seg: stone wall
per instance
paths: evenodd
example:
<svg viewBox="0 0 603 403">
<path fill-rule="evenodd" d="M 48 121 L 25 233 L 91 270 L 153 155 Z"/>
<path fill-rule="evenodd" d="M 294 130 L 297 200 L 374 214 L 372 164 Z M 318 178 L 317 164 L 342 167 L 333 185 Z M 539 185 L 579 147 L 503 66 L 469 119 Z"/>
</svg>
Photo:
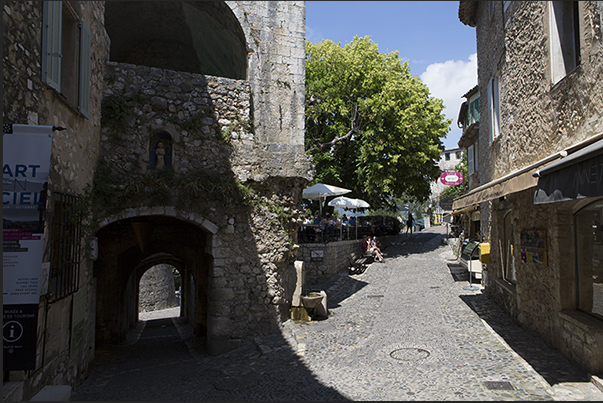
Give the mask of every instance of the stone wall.
<svg viewBox="0 0 603 403">
<path fill-rule="evenodd" d="M 601 38 L 600 15 L 596 1 L 583 2 L 581 49 L 583 63 L 558 84 L 551 86 L 549 46 L 549 2 L 526 2 L 512 3 L 507 10 L 503 21 L 502 3 L 495 3 L 497 10 L 493 17 L 488 14 L 488 7 L 478 7 L 477 44 L 479 52 L 479 89 L 484 111 L 480 115 L 480 130 L 479 155 L 490 157 L 478 159 L 480 182 L 484 183 L 536 162 L 544 157 L 584 140 L 596 133 L 603 131 L 603 103 L 591 94 L 603 93 L 603 73 L 600 68 L 603 56 L 600 49 Z M 501 133 L 493 142 L 489 141 L 491 118 L 487 111 L 488 101 L 488 82 L 497 69 L 500 75 Z"/>
<path fill-rule="evenodd" d="M 63 2 L 77 20 L 83 20 L 92 34 L 91 49 L 91 80 L 90 117 L 86 118 L 60 93 L 42 82 L 41 61 L 42 15 L 43 2 L 4 1 L 3 6 L 3 123 L 60 126 L 67 130 L 53 132 L 48 199 L 46 217 L 48 223 L 53 217 L 53 198 L 56 192 L 66 193 L 72 195 L 82 195 L 92 179 L 99 151 L 100 131 L 100 115 L 104 68 L 108 57 L 109 41 L 103 26 L 104 2 Z M 22 396 L 26 401 L 45 385 L 75 384 L 84 378 L 89 364 L 94 357 L 95 341 L 95 309 L 96 293 L 91 261 L 86 247 L 89 235 L 84 224 L 82 236 L 82 257 L 80 265 L 80 279 L 78 295 L 84 296 L 78 303 L 86 303 L 83 343 L 77 348 L 70 349 L 71 331 L 70 320 L 74 307 L 73 294 L 49 305 L 47 295 L 41 296 L 39 308 L 36 370 L 29 371 L 11 371 L 8 379 L 18 381 Z M 51 240 L 54 235 L 52 229 L 47 224 L 45 232 L 45 241 Z M 47 245 L 43 261 L 50 261 L 49 249 Z"/>
<path fill-rule="evenodd" d="M 341 272 L 346 271 L 350 268 L 355 260 L 362 254 L 360 246 L 361 240 L 350 240 L 348 241 L 342 241 L 326 243 L 313 243 L 301 244 L 298 253 L 298 260 L 304 261 L 305 275 L 305 281 L 306 285 L 315 285 L 319 282 L 327 279 Z"/>
<path fill-rule="evenodd" d="M 107 66 L 105 98 L 113 97 L 114 102 L 123 106 L 117 113 L 125 113 L 127 117 L 125 124 L 115 131 L 109 122 L 103 129 L 102 148 L 104 158 L 113 171 L 127 178 L 144 175 L 155 167 L 150 165 L 156 133 L 167 132 L 172 138 L 170 153 L 170 168 L 182 175 L 191 175 L 201 173 L 223 175 L 232 171 L 227 144 L 233 140 L 253 140 L 253 133 L 250 124 L 250 100 L 249 85 L 246 81 L 229 79 L 148 67 L 109 62 Z M 104 118 L 109 121 L 110 115 Z"/>
<path fill-rule="evenodd" d="M 142 277 L 140 281 L 139 296 L 139 312 L 147 312 L 166 309 L 178 306 L 177 298 L 176 300 L 173 270 L 173 266 L 162 264 L 150 268 Z"/>
</svg>

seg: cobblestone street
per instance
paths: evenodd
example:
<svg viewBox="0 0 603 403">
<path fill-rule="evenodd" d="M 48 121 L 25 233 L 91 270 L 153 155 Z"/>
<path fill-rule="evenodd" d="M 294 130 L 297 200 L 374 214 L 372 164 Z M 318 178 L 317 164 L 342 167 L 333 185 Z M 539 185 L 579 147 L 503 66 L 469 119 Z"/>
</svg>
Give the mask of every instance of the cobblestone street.
<svg viewBox="0 0 603 403">
<path fill-rule="evenodd" d="M 355 275 L 341 274 L 316 288 L 326 291 L 329 311 L 328 319 L 306 323 L 286 322 L 283 334 L 257 338 L 254 344 L 217 357 L 210 357 L 194 342 L 188 325 L 181 323 L 179 318 L 164 318 L 177 313 L 174 309 L 147 315 L 123 345 L 98 348 L 89 378 L 71 394 L 71 400 L 435 400 L 527 400 L 602 401 L 603 394 L 583 372 L 541 341 L 514 324 L 509 317 L 483 295 L 481 289 L 467 291 L 467 276 L 456 263 L 442 227 L 434 227 L 409 236 L 401 235 L 382 239 L 386 255 L 385 264 L 373 263 L 363 274 Z"/>
</svg>

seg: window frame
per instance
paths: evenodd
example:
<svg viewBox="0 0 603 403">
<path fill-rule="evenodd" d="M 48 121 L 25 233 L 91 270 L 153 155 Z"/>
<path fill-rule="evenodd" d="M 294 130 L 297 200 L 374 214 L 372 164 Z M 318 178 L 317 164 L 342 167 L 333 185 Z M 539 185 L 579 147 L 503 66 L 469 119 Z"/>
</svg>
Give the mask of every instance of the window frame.
<svg viewBox="0 0 603 403">
<path fill-rule="evenodd" d="M 593 312 L 593 308 L 596 296 L 593 287 L 595 283 L 593 279 L 594 270 L 585 273 L 585 268 L 589 266 L 585 261 L 581 260 L 580 251 L 584 250 L 583 246 L 580 242 L 580 235 L 587 233 L 580 231 L 579 224 L 579 220 L 584 213 L 588 213 L 593 208 L 600 209 L 599 216 L 603 227 L 603 199 L 600 199 L 588 204 L 574 213 L 573 220 L 574 232 L 575 286 L 575 297 L 576 309 L 602 321 L 603 319 L 603 312 Z M 602 249 L 593 247 L 592 253 Z M 595 242 L 595 236 L 593 235 L 593 242 Z M 598 268 L 602 273 L 603 268 Z M 590 304 L 590 309 L 585 308 Z M 589 280 L 584 278 L 589 276 Z M 587 290 L 588 286 L 592 289 Z M 603 239 L 601 243 L 603 248 Z M 597 301 L 601 304 L 603 301 Z"/>
<path fill-rule="evenodd" d="M 90 106 L 91 72 L 91 36 L 90 31 L 84 21 L 79 18 L 68 2 L 58 1 L 43 1 L 42 21 L 41 68 L 42 81 L 60 94 L 62 98 L 67 104 L 76 109 L 82 115 L 89 119 Z"/>
<path fill-rule="evenodd" d="M 469 126 L 475 123 L 479 122 L 479 96 L 475 95 L 470 98 L 468 104 L 468 124 Z"/>
<path fill-rule="evenodd" d="M 499 73 L 497 70 L 492 76 L 488 83 L 488 98 L 490 113 L 490 144 L 499 137 L 501 133 L 500 114 L 500 79 Z"/>
<path fill-rule="evenodd" d="M 475 145 L 471 144 L 467 149 L 467 165 L 468 175 L 472 175 L 476 172 L 474 160 L 475 149 Z"/>
<path fill-rule="evenodd" d="M 581 40 L 580 7 L 579 2 L 573 1 L 551 1 L 548 6 L 549 18 L 549 36 L 550 66 L 551 82 L 553 86 L 558 83 L 581 64 Z M 567 11 L 571 11 L 571 16 L 567 16 Z"/>
<path fill-rule="evenodd" d="M 501 250 L 503 266 L 501 271 L 503 280 L 511 284 L 517 284 L 515 261 L 515 251 L 514 226 L 512 220 L 513 216 L 511 210 L 505 213 L 503 220 L 503 242 L 502 246 L 503 250 Z M 510 224 L 510 230 L 509 232 L 508 224 Z"/>
</svg>

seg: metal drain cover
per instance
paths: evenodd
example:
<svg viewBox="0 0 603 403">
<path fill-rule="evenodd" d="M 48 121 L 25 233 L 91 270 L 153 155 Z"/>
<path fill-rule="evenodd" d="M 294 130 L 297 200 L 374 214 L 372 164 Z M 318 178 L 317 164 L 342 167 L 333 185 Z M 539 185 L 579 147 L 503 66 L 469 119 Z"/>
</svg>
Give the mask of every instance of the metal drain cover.
<svg viewBox="0 0 603 403">
<path fill-rule="evenodd" d="M 483 382 L 486 388 L 490 390 L 514 390 L 514 388 L 509 381 L 485 381 Z"/>
<path fill-rule="evenodd" d="M 430 356 L 430 352 L 424 349 L 418 348 L 401 348 L 393 351 L 390 354 L 391 357 L 397 360 L 404 361 L 416 361 L 424 359 Z"/>
</svg>

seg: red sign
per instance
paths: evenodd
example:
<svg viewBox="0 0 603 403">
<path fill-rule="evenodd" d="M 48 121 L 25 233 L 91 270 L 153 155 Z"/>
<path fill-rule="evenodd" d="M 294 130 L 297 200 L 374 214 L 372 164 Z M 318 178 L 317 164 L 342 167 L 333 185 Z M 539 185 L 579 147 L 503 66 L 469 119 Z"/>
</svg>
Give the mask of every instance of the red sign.
<svg viewBox="0 0 603 403">
<path fill-rule="evenodd" d="M 441 182 L 445 185 L 460 185 L 463 181 L 463 176 L 460 172 L 452 171 L 448 171 L 450 172 L 445 172 L 441 174 L 440 179 Z"/>
</svg>

